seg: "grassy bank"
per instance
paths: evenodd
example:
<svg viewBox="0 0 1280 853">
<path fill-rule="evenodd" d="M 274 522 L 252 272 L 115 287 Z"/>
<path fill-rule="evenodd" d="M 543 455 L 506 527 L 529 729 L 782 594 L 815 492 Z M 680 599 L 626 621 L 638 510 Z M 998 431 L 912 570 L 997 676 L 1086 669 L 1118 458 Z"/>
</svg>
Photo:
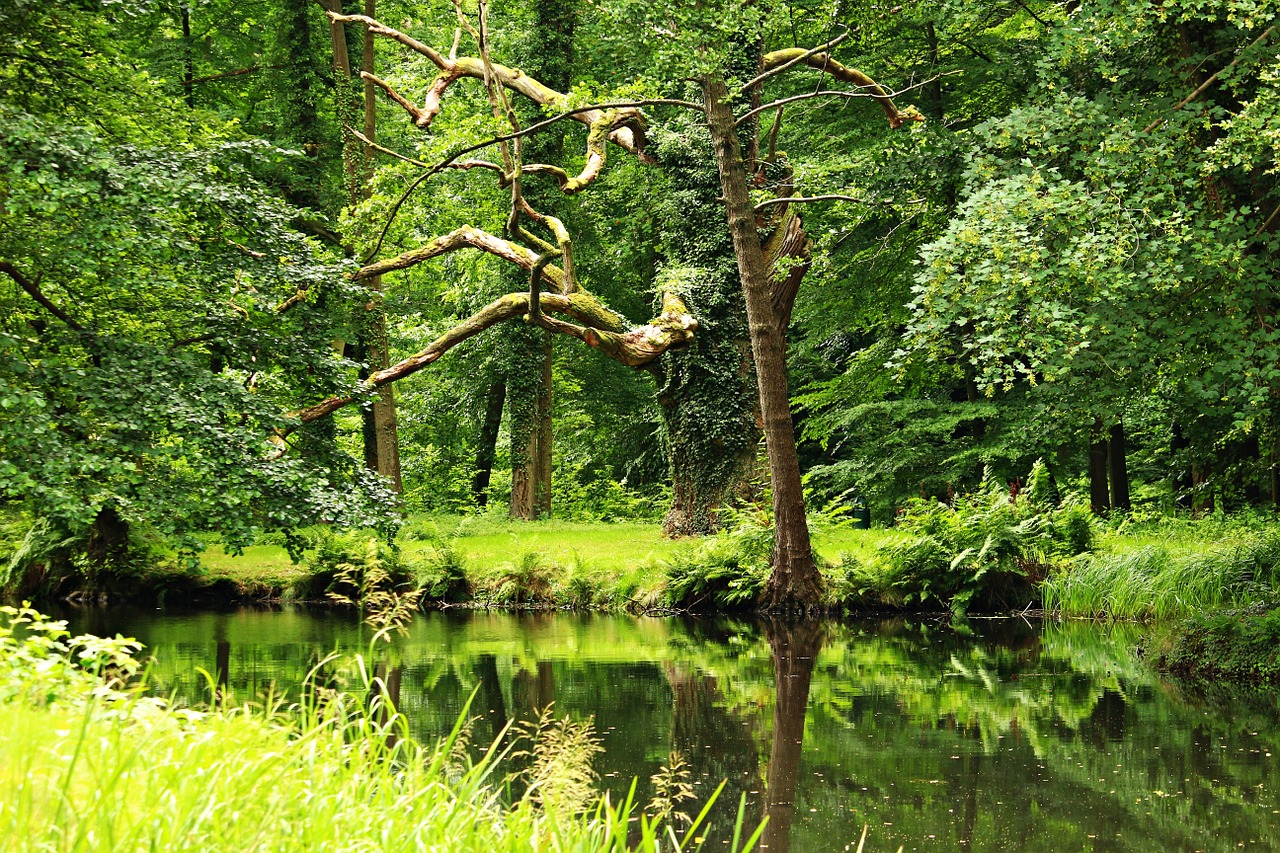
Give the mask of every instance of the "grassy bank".
<svg viewBox="0 0 1280 853">
<path fill-rule="evenodd" d="M 178 710 L 99 676 L 126 677 L 137 667 L 128 642 L 84 638 L 68 641 L 56 624 L 10 610 L 0 620 L 0 850 L 293 850 L 608 851 L 691 849 L 684 841 L 710 828 L 664 822 L 676 803 L 611 804 L 598 796 L 589 764 L 597 744 L 588 723 L 554 722 L 525 734 L 527 758 L 510 774 L 514 752 L 492 749 L 478 761 L 467 757 L 465 725 L 437 744 L 418 744 L 406 736 L 402 720 L 366 690 L 364 696 L 322 695 L 308 708 Z M 747 849 L 754 839 L 734 836 L 734 827 L 720 827 L 716 839 L 733 840 L 723 849 Z M 14 618 L 23 625 L 21 640 L 13 632 Z"/>
</svg>

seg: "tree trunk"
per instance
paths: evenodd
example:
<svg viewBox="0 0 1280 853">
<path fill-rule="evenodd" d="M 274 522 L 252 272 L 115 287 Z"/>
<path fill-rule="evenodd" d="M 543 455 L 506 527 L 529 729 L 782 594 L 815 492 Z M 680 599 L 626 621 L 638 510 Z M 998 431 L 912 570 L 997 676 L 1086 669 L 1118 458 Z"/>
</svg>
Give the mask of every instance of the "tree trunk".
<svg viewBox="0 0 1280 853">
<path fill-rule="evenodd" d="M 389 480 L 397 493 L 403 491 L 399 449 L 397 416 L 393 387 L 390 383 L 379 388 L 371 406 L 372 418 L 365 421 L 366 447 L 372 447 L 374 459 L 366 459 L 367 466 Z M 390 360 L 386 314 L 380 299 L 376 299 L 374 308 L 369 318 L 366 333 L 366 355 L 369 367 L 374 370 L 386 369 L 390 364 Z M 372 142 L 376 136 L 376 91 L 373 83 L 364 79 L 364 135 Z M 362 70 L 371 75 L 375 73 L 374 35 L 366 28 L 363 38 Z M 370 289 L 381 295 L 383 289 L 381 276 L 373 276 L 366 281 Z M 376 19 L 376 0 L 364 0 L 364 15 Z M 367 146 L 363 158 L 367 169 L 372 165 L 374 152 Z M 366 199 L 371 191 L 367 174 L 360 194 Z M 374 431 L 371 441 L 367 433 L 370 428 Z"/>
<path fill-rule="evenodd" d="M 186 105 L 189 110 L 195 110 L 194 85 L 194 68 L 192 38 L 190 20 L 190 6 L 185 2 L 180 5 L 180 15 L 183 40 L 183 86 Z"/>
<path fill-rule="evenodd" d="M 534 467 L 533 506 L 535 516 L 549 516 L 552 508 L 551 487 L 553 464 L 552 456 L 553 442 L 552 372 L 553 362 L 553 338 L 549 333 L 544 336 L 544 345 L 540 385 L 538 390 L 535 427 L 533 432 L 534 444 L 531 454 L 531 463 Z"/>
<path fill-rule="evenodd" d="M 1091 511 L 1096 515 L 1106 515 L 1110 509 L 1110 502 L 1108 484 L 1108 468 L 1107 441 L 1105 436 L 1101 431 L 1101 421 L 1095 421 L 1089 452 L 1089 465 L 1088 469 Z"/>
<path fill-rule="evenodd" d="M 392 387 L 388 384 L 378 388 L 370 410 L 362 420 L 366 467 L 387 478 L 396 492 L 402 492 L 402 483 L 396 412 Z M 364 359 L 371 373 L 390 366 L 386 319 L 380 299 L 375 299 L 361 341 Z M 343 158 L 348 197 L 352 207 L 369 195 L 367 167 L 372 161 L 372 150 L 366 147 L 362 152 L 360 146 L 343 132 Z M 331 20 L 330 29 L 335 75 L 339 91 L 339 119 L 347 121 L 345 104 L 353 82 L 350 59 L 343 24 Z M 364 86 L 363 132 L 367 138 L 374 141 L 376 133 L 376 102 L 374 85 L 366 79 Z M 362 68 L 371 75 L 375 72 L 373 34 L 366 29 L 363 36 Z M 325 10 L 341 13 L 341 0 L 319 0 Z M 364 280 L 371 290 L 381 294 L 383 284 L 379 275 Z M 364 13 L 371 18 L 375 17 L 377 0 L 365 0 Z"/>
<path fill-rule="evenodd" d="M 1275 507 L 1280 508 L 1280 435 L 1275 440 L 1272 447 L 1270 473 L 1271 500 Z"/>
<path fill-rule="evenodd" d="M 492 383 L 486 398 L 485 418 L 482 425 L 476 454 L 475 469 L 472 486 L 473 499 L 476 505 L 482 507 L 487 505 L 488 491 L 500 428 L 502 414 L 506 391 L 506 386 L 504 380 L 498 380 Z"/>
<path fill-rule="evenodd" d="M 1110 490 L 1110 505 L 1112 509 L 1129 512 L 1131 508 L 1129 481 L 1127 469 L 1127 454 L 1125 432 L 1123 424 L 1118 422 L 1110 428 L 1107 450 L 1107 461 Z"/>
<path fill-rule="evenodd" d="M 788 395 L 784 341 L 771 305 L 771 286 L 759 238 L 732 113 L 726 102 L 728 94 L 722 78 L 708 75 L 701 79 L 707 121 L 717 161 L 728 222 L 745 298 L 772 486 L 774 517 L 774 551 L 772 568 L 762 601 L 767 608 L 814 607 L 819 603 L 821 579 L 813 560 Z"/>
<path fill-rule="evenodd" d="M 126 568 L 129 557 L 129 547 L 130 531 L 128 522 L 122 518 L 114 506 L 108 504 L 101 508 L 89 530 L 85 552 L 89 568 L 88 574 L 91 579 L 98 570 L 115 571 Z"/>
<path fill-rule="evenodd" d="M 506 383 L 512 481 L 509 514 L 512 518 L 532 520 L 551 511 L 550 493 L 551 459 L 553 439 L 551 403 L 551 345 L 549 333 L 539 329 L 524 328 L 512 334 L 509 345 L 518 356 Z M 534 362 L 518 357 L 520 353 L 536 354 Z"/>
</svg>

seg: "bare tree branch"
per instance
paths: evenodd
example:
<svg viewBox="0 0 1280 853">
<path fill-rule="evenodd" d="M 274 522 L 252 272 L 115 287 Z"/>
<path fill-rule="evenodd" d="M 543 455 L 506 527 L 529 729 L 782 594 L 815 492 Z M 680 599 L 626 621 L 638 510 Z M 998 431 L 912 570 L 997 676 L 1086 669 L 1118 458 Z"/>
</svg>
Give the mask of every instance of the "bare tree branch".
<svg viewBox="0 0 1280 853">
<path fill-rule="evenodd" d="M 903 202 L 897 202 L 892 200 L 873 202 L 857 197 L 838 194 L 826 194 L 806 197 L 800 196 L 775 198 L 766 200 L 754 206 L 755 210 L 759 211 L 773 205 L 831 200 L 852 202 L 864 204 L 925 204 L 926 199 L 915 199 Z"/>
<path fill-rule="evenodd" d="M 781 71 L 798 64 L 802 64 L 829 74 L 836 79 L 868 90 L 870 96 L 879 103 L 893 129 L 908 121 L 923 121 L 924 117 L 915 108 L 910 106 L 899 110 L 888 93 L 874 80 L 859 70 L 845 66 L 826 53 L 798 48 L 790 48 L 770 52 L 762 59 L 762 68 L 767 72 Z M 738 120 L 738 124 L 758 111 L 753 110 Z M 760 108 L 772 108 L 777 103 Z"/>
<path fill-rule="evenodd" d="M 665 351 L 689 344 L 698 325 L 681 299 L 673 293 L 665 293 L 662 314 L 648 324 L 623 332 L 569 324 L 543 315 L 538 325 L 553 331 L 577 337 L 615 360 L 633 367 L 646 367 Z M 360 393 L 367 393 L 420 371 L 458 344 L 501 322 L 530 313 L 529 293 L 513 293 L 502 297 L 443 334 L 420 352 L 373 374 L 361 384 Z M 332 397 L 289 415 L 303 424 L 317 420 L 355 402 L 357 394 Z M 540 295 L 548 310 L 575 315 L 574 296 L 548 293 Z M 274 440 L 283 453 L 283 439 L 292 429 L 279 432 Z"/>
<path fill-rule="evenodd" d="M 1263 32 L 1258 38 L 1242 49 L 1232 61 L 1205 80 L 1201 85 L 1171 108 L 1170 112 L 1178 111 L 1197 98 L 1211 86 L 1217 79 L 1222 74 L 1235 66 L 1244 53 L 1269 38 L 1275 31 L 1274 25 Z M 1162 124 L 1166 119 L 1162 117 L 1154 121 L 1143 129 L 1143 133 L 1150 133 Z"/>
<path fill-rule="evenodd" d="M 52 315 L 73 330 L 82 334 L 89 334 L 88 329 L 74 319 L 45 296 L 36 282 L 29 279 L 10 262 L 0 261 L 0 270 L 13 280 L 20 288 Z"/>
<path fill-rule="evenodd" d="M 742 86 L 742 90 L 748 90 L 770 78 L 781 73 L 811 57 L 831 50 L 849 38 L 850 32 L 845 32 L 828 42 L 794 56 L 770 67 L 766 65 L 766 70 Z"/>
</svg>

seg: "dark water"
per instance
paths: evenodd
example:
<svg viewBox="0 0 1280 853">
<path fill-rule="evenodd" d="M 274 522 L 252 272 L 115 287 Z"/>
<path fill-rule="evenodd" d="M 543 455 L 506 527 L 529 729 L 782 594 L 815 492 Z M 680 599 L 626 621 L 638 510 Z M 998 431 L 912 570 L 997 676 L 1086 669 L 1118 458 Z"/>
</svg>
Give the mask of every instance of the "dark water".
<svg viewBox="0 0 1280 853">
<path fill-rule="evenodd" d="M 1140 635 L 1132 626 L 1032 624 L 1021 620 L 976 620 L 960 627 L 929 621 L 861 621 L 790 626 L 782 623 L 451 611 L 420 616 L 408 636 L 376 649 L 372 663 L 399 694 L 399 706 L 420 738 L 449 731 L 465 699 L 476 690 L 476 742 L 489 741 L 509 717 L 527 718 L 551 701 L 558 714 L 593 718 L 606 750 L 595 762 L 604 784 L 621 794 L 638 777 L 641 802 L 650 798 L 650 778 L 675 750 L 690 764 L 701 798 L 728 780 L 715 824 L 729 826 L 740 794 L 746 793 L 750 817 L 771 816 L 766 841 L 772 853 L 853 850 L 865 824 L 869 851 L 918 850 L 1027 851 L 1113 851 L 1280 850 L 1280 704 L 1274 691 L 1186 688 L 1148 672 L 1135 651 Z M 73 631 L 137 636 L 156 659 L 151 675 L 156 692 L 194 703 L 208 700 L 210 682 L 222 682 L 241 701 L 269 693 L 296 698 L 304 674 L 332 651 L 341 653 L 323 672 L 333 684 L 359 684 L 357 654 L 369 655 L 370 632 L 342 613 L 297 610 L 251 610 L 190 614 L 112 609 L 71 613 Z M 727 833 L 712 831 L 704 850 L 719 849 Z"/>
</svg>

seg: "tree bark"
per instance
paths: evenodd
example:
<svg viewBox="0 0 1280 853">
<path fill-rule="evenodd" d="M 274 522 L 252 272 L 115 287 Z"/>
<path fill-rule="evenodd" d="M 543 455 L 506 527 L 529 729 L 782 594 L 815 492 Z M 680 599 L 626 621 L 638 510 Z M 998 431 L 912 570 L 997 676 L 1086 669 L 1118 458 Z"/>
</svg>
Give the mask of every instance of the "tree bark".
<svg viewBox="0 0 1280 853">
<path fill-rule="evenodd" d="M 759 239 L 744 166 L 723 79 L 709 75 L 701 79 L 707 122 L 716 156 L 728 222 L 745 298 L 772 486 L 774 519 L 774 550 L 772 568 L 761 603 L 767 608 L 813 608 L 819 603 L 821 583 L 811 549 L 788 395 L 784 342 L 771 303 L 771 285 Z"/>
<path fill-rule="evenodd" d="M 379 387 L 371 406 L 371 418 L 364 421 L 367 466 L 389 480 L 397 493 L 403 491 L 398 435 L 397 415 L 393 385 Z M 371 370 L 383 370 L 390 366 L 387 318 L 381 299 L 377 297 L 366 328 L 366 356 Z M 363 133 L 372 144 L 376 138 L 376 88 L 369 78 L 364 77 Z M 363 36 L 362 69 L 368 76 L 375 73 L 374 33 L 366 27 Z M 380 295 L 383 289 L 381 276 L 373 276 L 365 281 L 369 288 Z M 364 0 L 365 16 L 376 18 L 376 0 Z M 364 157 L 366 173 L 373 163 L 373 151 L 366 146 Z M 367 198 L 370 192 L 369 174 L 362 185 L 361 197 Z"/>
<path fill-rule="evenodd" d="M 553 463 L 553 420 L 552 387 L 553 347 L 552 335 L 544 334 L 544 339 L 541 375 L 536 404 L 536 418 L 533 433 L 535 444 L 530 460 L 534 466 L 533 477 L 533 507 L 535 516 L 549 516 L 552 508 L 551 489 Z"/>
<path fill-rule="evenodd" d="M 502 414 L 506 392 L 505 382 L 500 379 L 492 383 L 487 394 L 485 416 L 481 430 L 476 454 L 475 471 L 472 486 L 473 499 L 477 506 L 487 506 L 488 491 L 500 428 Z"/>
<path fill-rule="evenodd" d="M 1107 461 L 1110 492 L 1110 508 L 1126 512 L 1131 511 L 1130 491 L 1127 467 L 1127 453 L 1125 431 L 1122 423 L 1118 422 L 1110 428 L 1107 446 Z"/>
<path fill-rule="evenodd" d="M 1106 515 L 1110 509 L 1110 500 L 1108 487 L 1107 442 L 1103 433 L 1100 421 L 1095 421 L 1089 452 L 1089 468 L 1088 468 L 1091 510 L 1096 515 Z"/>
</svg>

